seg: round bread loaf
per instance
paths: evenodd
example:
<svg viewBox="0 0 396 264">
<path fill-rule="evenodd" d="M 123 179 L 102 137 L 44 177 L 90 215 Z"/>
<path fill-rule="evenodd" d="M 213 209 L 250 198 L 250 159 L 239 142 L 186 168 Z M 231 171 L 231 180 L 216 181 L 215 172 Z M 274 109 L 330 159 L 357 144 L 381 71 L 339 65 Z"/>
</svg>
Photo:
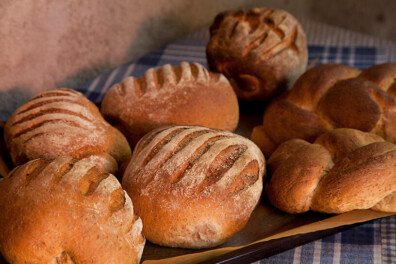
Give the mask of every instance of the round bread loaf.
<svg viewBox="0 0 396 264">
<path fill-rule="evenodd" d="M 209 69 L 213 71 L 222 73 L 229 79 L 239 98 L 250 100 L 267 100 L 271 99 L 291 86 L 294 82 L 306 69 L 308 54 L 305 34 L 299 22 L 289 13 L 281 9 L 263 8 L 255 8 L 248 10 L 234 10 L 221 13 L 217 15 L 210 29 L 210 40 L 206 48 L 206 52 Z"/>
<path fill-rule="evenodd" d="M 148 70 L 141 78 L 128 77 L 122 82 L 113 86 L 104 97 L 101 108 L 102 115 L 112 124 L 119 128 L 126 136 L 133 147 L 138 140 L 151 130 L 166 125 L 199 125 L 212 128 L 232 131 L 237 127 L 239 116 L 239 109 L 236 95 L 227 79 L 221 74 L 208 72 L 201 64 L 183 62 L 177 66 L 165 65 L 159 68 Z"/>
<path fill-rule="evenodd" d="M 309 210 L 326 213 L 341 213 L 357 209 L 372 209 L 387 212 L 396 212 L 396 145 L 385 141 L 378 135 L 347 128 L 339 128 L 326 133 L 318 137 L 313 144 L 301 139 L 292 139 L 281 144 L 268 160 L 268 168 L 272 175 L 267 189 L 269 199 L 274 206 L 289 213 L 301 213 Z"/>
<path fill-rule="evenodd" d="M 99 109 L 82 94 L 70 89 L 61 88 L 42 93 L 34 97 L 15 111 L 6 123 L 4 131 L 6 144 L 15 166 L 23 164 L 28 161 L 38 158 L 52 159 L 64 155 L 72 156 L 78 159 L 86 159 L 93 162 L 104 172 L 115 172 L 120 164 L 129 160 L 131 156 L 131 149 L 124 135 L 105 121 L 101 115 Z"/>
<path fill-rule="evenodd" d="M 122 185 L 131 197 L 134 203 L 136 214 L 141 217 L 144 225 L 143 232 L 147 239 L 152 242 L 164 246 L 190 248 L 204 248 L 216 246 L 226 241 L 245 226 L 253 210 L 259 201 L 263 186 L 264 158 L 260 150 L 249 140 L 233 133 L 200 127 L 177 126 L 168 128 L 162 128 L 154 130 L 141 139 L 134 150 L 132 158 L 123 176 Z"/>
<path fill-rule="evenodd" d="M 327 64 L 319 65 L 309 70 L 298 79 L 289 93 L 285 93 L 274 100 L 266 109 L 263 116 L 263 126 L 254 127 L 251 138 L 260 148 L 267 157 L 272 153 L 279 144 L 289 139 L 298 138 L 311 142 L 320 135 L 335 128 L 347 127 L 377 134 L 387 140 L 396 144 L 396 81 L 396 63 L 386 63 L 373 66 L 362 71 L 356 68 L 339 64 Z"/>
<path fill-rule="evenodd" d="M 91 163 L 87 161 L 77 161 L 70 157 L 64 156 L 54 160 L 36 159 L 16 168 L 5 178 L 0 180 L 0 251 L 9 263 L 16 263 L 139 263 L 142 254 L 145 240 L 142 234 L 142 221 L 134 215 L 132 202 L 115 177 L 107 173 L 102 173 Z"/>
</svg>

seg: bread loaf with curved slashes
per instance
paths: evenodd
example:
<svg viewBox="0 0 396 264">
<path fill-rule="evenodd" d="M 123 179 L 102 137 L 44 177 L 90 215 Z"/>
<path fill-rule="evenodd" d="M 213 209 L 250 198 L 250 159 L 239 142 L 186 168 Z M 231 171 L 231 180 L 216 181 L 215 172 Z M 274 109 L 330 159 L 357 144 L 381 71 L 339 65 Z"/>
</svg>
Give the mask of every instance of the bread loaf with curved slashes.
<svg viewBox="0 0 396 264">
<path fill-rule="evenodd" d="M 229 79 L 239 98 L 255 101 L 268 101 L 291 86 L 298 77 L 305 71 L 308 56 L 305 32 L 297 20 L 289 13 L 282 9 L 264 8 L 243 9 L 228 11 L 218 14 L 210 28 L 210 39 L 206 48 L 206 52 L 209 69 L 213 71 L 222 73 Z"/>
<path fill-rule="evenodd" d="M 94 162 L 102 171 L 115 172 L 120 164 L 130 159 L 131 150 L 126 139 L 120 132 L 105 121 L 101 115 L 97 107 L 82 94 L 70 89 L 61 88 L 44 92 L 34 97 L 16 110 L 6 123 L 4 131 L 6 144 L 15 166 L 20 165 L 30 160 L 38 158 L 54 159 L 59 156 L 68 155 L 80 159 L 86 159 Z"/>
<path fill-rule="evenodd" d="M 396 143 L 396 81 L 396 63 L 385 63 L 372 66 L 362 71 L 356 68 L 339 64 L 327 64 L 319 65 L 305 72 L 296 82 L 291 90 L 275 99 L 266 109 L 263 116 L 263 125 L 254 127 L 251 138 L 260 148 L 267 157 L 275 150 L 278 145 L 289 139 L 298 138 L 311 142 L 320 135 L 335 128 L 351 128 L 374 133 L 379 135 L 388 141 Z"/>
<path fill-rule="evenodd" d="M 177 126 L 157 129 L 151 132 L 141 139 L 134 150 L 132 158 L 123 176 L 122 185 L 133 201 L 136 212 L 142 219 L 144 226 L 144 234 L 149 241 L 164 246 L 190 248 L 204 248 L 216 246 L 224 242 L 244 227 L 258 202 L 263 188 L 264 158 L 259 149 L 249 140 L 233 133 L 194 126 Z"/>
<path fill-rule="evenodd" d="M 4 257 L 11 263 L 139 263 L 142 254 L 145 240 L 142 234 L 142 221 L 134 215 L 133 205 L 131 200 L 113 175 L 106 173 L 102 173 L 91 163 L 85 160 L 77 161 L 71 157 L 63 156 L 54 160 L 36 159 L 16 168 L 0 181 L 0 250 Z"/>
<path fill-rule="evenodd" d="M 158 68 L 150 68 L 141 78 L 128 77 L 120 83 L 114 85 L 107 93 L 102 102 L 101 111 L 104 117 L 123 132 L 132 146 L 136 144 L 138 140 L 151 130 L 165 125 L 198 125 L 218 129 L 233 131 L 237 126 L 239 118 L 239 108 L 236 95 L 227 79 L 221 74 L 210 72 L 198 63 L 192 63 L 182 62 L 179 66 L 173 66 L 168 64 Z"/>
<path fill-rule="evenodd" d="M 363 132 L 354 129 L 340 128 L 326 133 L 318 137 L 313 144 L 301 139 L 292 139 L 281 144 L 271 156 L 268 162 L 268 167 L 272 175 L 268 187 L 268 197 L 274 206 L 289 213 L 301 213 L 309 210 L 326 213 L 341 213 L 357 209 L 372 209 L 387 212 L 396 212 L 396 145 L 385 141 L 380 136 L 370 133 Z"/>
</svg>

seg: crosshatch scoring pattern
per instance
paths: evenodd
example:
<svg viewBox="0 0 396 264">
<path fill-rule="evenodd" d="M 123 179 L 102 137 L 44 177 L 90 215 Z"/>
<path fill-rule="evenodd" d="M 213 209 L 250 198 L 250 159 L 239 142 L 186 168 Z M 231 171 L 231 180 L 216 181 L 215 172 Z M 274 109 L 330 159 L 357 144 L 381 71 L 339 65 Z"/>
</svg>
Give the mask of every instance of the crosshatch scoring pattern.
<svg viewBox="0 0 396 264">
<path fill-rule="evenodd" d="M 243 44 L 242 55 L 251 54 L 255 59 L 256 64 L 263 62 L 269 57 L 275 56 L 286 49 L 290 49 L 297 53 L 299 52 L 296 43 L 298 28 L 293 19 L 281 10 L 275 10 L 271 8 L 258 8 L 242 12 L 244 11 L 230 12 L 216 17 L 215 21 L 222 21 L 218 23 L 214 23 L 211 28 L 212 32 L 215 36 L 217 31 L 221 35 L 221 39 L 228 43 L 234 43 L 238 41 Z M 265 48 L 276 39 L 276 45 L 269 49 Z M 249 23 L 249 28 L 248 32 L 243 24 Z M 282 26 L 286 24 L 290 25 L 294 23 L 293 27 Z M 233 20 L 225 20 L 233 16 Z M 223 20 L 226 26 L 224 27 Z"/>
<path fill-rule="evenodd" d="M 396 263 L 396 215 L 370 222 L 346 231 L 333 235 L 262 260 L 256 263 L 366 263 Z M 375 64 L 391 61 L 396 62 L 396 45 L 390 42 L 338 28 L 309 21 L 300 20 L 307 36 L 309 56 L 308 64 L 313 62 L 317 64 L 330 63 L 341 63 L 363 69 Z M 150 68 L 170 64 L 176 65 L 183 61 L 196 62 L 206 66 L 205 48 L 209 38 L 209 28 L 203 28 L 184 38 L 167 45 L 137 60 L 121 66 L 108 73 L 102 75 L 78 88 L 82 92 L 91 100 L 95 102 L 100 102 L 107 91 L 114 84 L 119 82 L 128 76 L 140 77 Z"/>
</svg>

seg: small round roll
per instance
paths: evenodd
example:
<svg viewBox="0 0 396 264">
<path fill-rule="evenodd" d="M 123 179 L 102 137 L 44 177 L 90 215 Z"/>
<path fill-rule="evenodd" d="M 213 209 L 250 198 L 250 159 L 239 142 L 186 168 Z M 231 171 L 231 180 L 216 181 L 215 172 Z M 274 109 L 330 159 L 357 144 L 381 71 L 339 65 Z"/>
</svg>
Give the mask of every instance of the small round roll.
<svg viewBox="0 0 396 264">
<path fill-rule="evenodd" d="M 54 160 L 36 159 L 16 168 L 0 181 L 0 251 L 9 263 L 104 263 L 139 263 L 146 240 L 142 234 L 142 220 L 134 215 L 132 201 L 122 188 L 120 184 L 112 174 L 102 173 L 91 163 L 85 160 L 77 161 L 67 155 Z"/>
<path fill-rule="evenodd" d="M 189 248 L 208 248 L 221 244 L 233 236 L 245 226 L 262 193 L 265 161 L 263 155 L 256 145 L 249 140 L 233 133 L 194 126 L 177 126 L 157 129 L 151 132 L 139 141 L 135 149 L 131 160 L 123 176 L 122 185 L 131 197 L 137 214 L 141 217 L 144 226 L 143 233 L 149 241 L 163 246 Z"/>
</svg>

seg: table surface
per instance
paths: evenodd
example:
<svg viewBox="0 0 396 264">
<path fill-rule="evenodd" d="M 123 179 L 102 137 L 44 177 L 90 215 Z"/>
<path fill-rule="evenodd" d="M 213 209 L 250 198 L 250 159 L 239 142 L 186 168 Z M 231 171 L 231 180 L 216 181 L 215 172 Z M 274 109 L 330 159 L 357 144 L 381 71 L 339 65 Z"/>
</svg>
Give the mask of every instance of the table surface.
<svg viewBox="0 0 396 264">
<path fill-rule="evenodd" d="M 396 215 L 390 217 L 382 218 L 313 242 L 258 261 L 257 263 L 396 263 Z M 392 42 L 383 40 L 370 36 L 327 25 L 305 20 L 299 19 L 307 35 L 309 58 L 308 64 L 315 60 L 317 64 L 330 63 L 341 63 L 363 69 L 372 65 L 384 62 L 396 62 L 396 44 Z M 178 65 L 181 61 L 196 62 L 206 65 L 205 47 L 209 39 L 209 33 L 208 28 L 203 28 L 179 40 L 169 44 L 137 60 L 121 66 L 77 88 L 91 100 L 99 103 L 108 89 L 114 84 L 129 76 L 141 77 L 148 68 L 168 64 Z"/>
</svg>

